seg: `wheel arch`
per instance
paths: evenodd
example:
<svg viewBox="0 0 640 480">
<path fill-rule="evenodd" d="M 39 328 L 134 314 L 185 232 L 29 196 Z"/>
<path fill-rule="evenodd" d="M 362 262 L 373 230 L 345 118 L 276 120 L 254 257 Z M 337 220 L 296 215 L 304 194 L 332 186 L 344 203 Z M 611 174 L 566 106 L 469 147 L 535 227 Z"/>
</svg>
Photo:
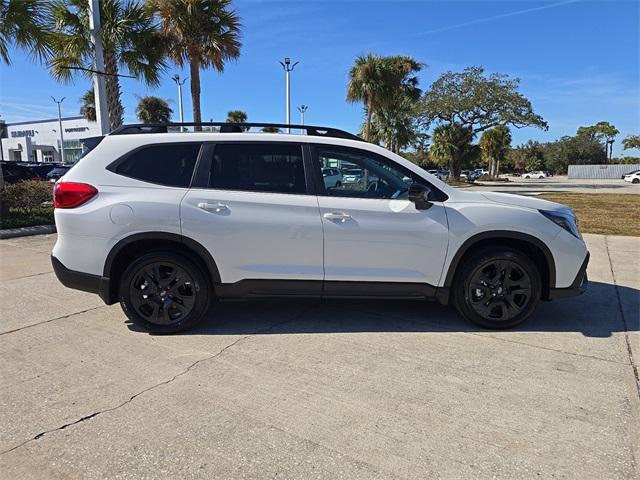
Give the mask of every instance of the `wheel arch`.
<svg viewBox="0 0 640 480">
<path fill-rule="evenodd" d="M 103 271 L 103 278 L 107 278 L 109 286 L 105 301 L 109 304 L 115 303 L 117 299 L 120 277 L 132 259 L 141 253 L 154 249 L 167 249 L 177 251 L 186 255 L 202 265 L 213 286 L 221 282 L 219 270 L 215 261 L 209 252 L 198 242 L 182 235 L 166 232 L 146 232 L 128 236 L 116 243 L 107 256 Z"/>
<path fill-rule="evenodd" d="M 519 250 L 531 256 L 539 267 L 542 283 L 541 299 L 548 299 L 550 290 L 556 286 L 556 274 L 555 261 L 552 253 L 546 244 L 539 239 L 526 233 L 511 231 L 491 231 L 476 234 L 464 241 L 458 249 L 452 259 L 447 270 L 443 286 L 446 293 L 446 299 L 440 299 L 448 302 L 449 292 L 454 282 L 456 274 L 464 260 L 480 249 L 489 246 L 505 246 Z"/>
</svg>

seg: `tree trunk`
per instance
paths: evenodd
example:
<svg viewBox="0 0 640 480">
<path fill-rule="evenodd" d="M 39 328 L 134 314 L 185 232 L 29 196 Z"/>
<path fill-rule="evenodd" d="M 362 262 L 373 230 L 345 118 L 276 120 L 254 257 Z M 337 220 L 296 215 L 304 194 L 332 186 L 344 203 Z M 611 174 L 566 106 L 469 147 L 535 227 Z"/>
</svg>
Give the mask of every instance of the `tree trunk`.
<svg viewBox="0 0 640 480">
<path fill-rule="evenodd" d="M 117 62 L 113 51 L 106 49 L 104 51 L 105 71 L 108 75 L 105 76 L 105 87 L 106 91 L 110 130 L 114 130 L 123 124 L 123 107 L 121 101 L 121 94 L 119 82 Z"/>
<path fill-rule="evenodd" d="M 498 178 L 499 176 L 499 171 L 500 161 L 501 160 L 497 159 L 495 161 L 495 178 Z"/>
<path fill-rule="evenodd" d="M 193 119 L 194 123 L 202 123 L 201 117 L 200 100 L 201 91 L 199 69 L 199 62 L 194 59 L 190 59 L 190 85 L 192 101 Z M 193 131 L 201 131 L 201 126 L 196 125 Z"/>
<path fill-rule="evenodd" d="M 367 113 L 365 127 L 365 140 L 369 142 L 370 140 L 370 134 L 371 122 L 373 111 L 372 106 L 370 101 L 367 107 Z"/>
</svg>

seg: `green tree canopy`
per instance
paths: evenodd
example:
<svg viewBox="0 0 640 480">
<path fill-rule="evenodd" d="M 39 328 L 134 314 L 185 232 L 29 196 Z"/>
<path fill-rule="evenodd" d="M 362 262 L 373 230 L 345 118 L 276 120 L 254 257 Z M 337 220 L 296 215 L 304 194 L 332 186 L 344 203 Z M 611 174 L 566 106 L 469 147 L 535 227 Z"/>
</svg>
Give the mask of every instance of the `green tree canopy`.
<svg viewBox="0 0 640 480">
<path fill-rule="evenodd" d="M 440 76 L 423 96 L 422 109 L 425 116 L 430 122 L 442 122 L 459 125 L 471 129 L 474 134 L 500 125 L 510 125 L 517 128 L 532 126 L 547 129 L 548 125 L 541 116 L 534 113 L 531 102 L 518 91 L 520 80 L 509 78 L 506 74 L 495 73 L 485 76 L 483 67 L 470 67 L 459 73 L 448 72 Z"/>
<path fill-rule="evenodd" d="M 227 113 L 226 123 L 243 123 L 247 122 L 248 118 L 248 117 L 247 113 L 241 110 L 232 110 Z"/>
<path fill-rule="evenodd" d="M 262 128 L 261 131 L 265 133 L 280 133 L 281 130 L 277 127 L 271 126 L 266 126 Z"/>
<path fill-rule="evenodd" d="M 0 0 L 0 59 L 8 65 L 12 63 L 9 54 L 9 46 L 13 45 L 25 50 L 31 55 L 44 60 L 50 53 L 49 39 L 50 27 L 46 3 L 41 0 Z"/>
<path fill-rule="evenodd" d="M 536 141 L 529 140 L 529 141 L 512 149 L 508 153 L 508 162 L 512 164 L 514 169 L 520 172 L 540 170 L 545 170 L 545 162 L 543 145 Z"/>
<path fill-rule="evenodd" d="M 508 127 L 504 125 L 499 125 L 491 129 L 484 131 L 479 143 L 483 158 L 487 163 L 489 167 L 490 176 L 497 177 L 499 173 L 500 162 L 505 159 L 509 150 L 511 142 L 511 134 Z"/>
<path fill-rule="evenodd" d="M 81 103 L 81 107 L 79 113 L 87 120 L 93 122 L 97 121 L 94 90 L 89 88 L 83 95 L 80 99 Z"/>
<path fill-rule="evenodd" d="M 148 0 L 149 4 L 157 11 L 161 19 L 161 30 L 169 56 L 180 68 L 188 63 L 190 71 L 190 84 L 194 122 L 202 122 L 200 101 L 201 93 L 200 70 L 212 67 L 219 72 L 223 72 L 226 63 L 239 57 L 241 48 L 240 33 L 241 26 L 239 16 L 231 7 L 231 0 Z"/>
<path fill-rule="evenodd" d="M 467 127 L 462 127 L 456 124 L 451 124 L 447 125 L 439 125 L 433 131 L 431 139 L 430 155 L 433 160 L 439 164 L 449 166 L 451 177 L 459 178 L 462 165 L 470 159 L 474 154 L 475 146 L 471 145 L 471 141 L 473 137 L 473 133 L 471 129 Z"/>
<path fill-rule="evenodd" d="M 166 100 L 155 96 L 146 96 L 141 98 L 140 97 L 136 110 L 136 115 L 141 122 L 148 124 L 162 124 L 169 123 L 173 111 Z"/>
<path fill-rule="evenodd" d="M 424 66 L 409 56 L 394 56 L 384 57 L 372 54 L 357 57 L 349 73 L 349 80 L 346 99 L 350 102 L 363 102 L 365 109 L 365 115 L 364 138 L 368 141 L 373 141 L 371 129 L 372 119 L 374 114 L 378 115 L 379 128 L 390 130 L 392 126 L 388 123 L 398 123 L 395 117 L 392 122 L 388 122 L 396 111 L 400 111 L 402 103 L 407 99 L 416 101 L 420 96 L 421 92 L 418 86 L 418 79 L 415 74 Z"/>
<path fill-rule="evenodd" d="M 628 136 L 624 138 L 622 142 L 624 149 L 624 150 L 633 149 L 640 149 L 640 135 L 628 135 Z"/>
<path fill-rule="evenodd" d="M 579 127 L 577 131 L 577 136 L 584 136 L 588 138 L 592 141 L 600 142 L 603 145 L 609 159 L 612 157 L 612 151 L 615 138 L 620 132 L 611 124 L 605 121 L 601 121 L 596 124 L 591 126 Z"/>
<path fill-rule="evenodd" d="M 586 135 L 577 135 L 572 137 L 568 136 L 563 137 L 556 141 L 544 144 L 544 155 L 546 168 L 552 171 L 564 173 L 568 170 L 568 166 L 572 164 L 601 164 L 606 162 L 607 156 L 604 146 L 596 140 Z"/>
</svg>

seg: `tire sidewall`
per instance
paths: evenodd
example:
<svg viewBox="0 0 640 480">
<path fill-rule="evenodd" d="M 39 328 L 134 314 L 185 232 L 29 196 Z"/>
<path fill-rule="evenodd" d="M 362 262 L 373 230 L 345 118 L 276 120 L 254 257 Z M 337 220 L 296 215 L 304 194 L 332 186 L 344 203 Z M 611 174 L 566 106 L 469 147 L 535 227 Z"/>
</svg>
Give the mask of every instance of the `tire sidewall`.
<svg viewBox="0 0 640 480">
<path fill-rule="evenodd" d="M 122 275 L 119 287 L 119 296 L 121 308 L 131 321 L 150 333 L 159 334 L 168 334 L 183 331 L 194 326 L 202 320 L 208 311 L 211 299 L 211 286 L 205 273 L 190 259 L 183 255 L 168 251 L 158 251 L 147 253 L 132 262 Z M 191 277 L 194 283 L 194 289 L 196 293 L 196 299 L 194 307 L 184 319 L 169 325 L 161 325 L 150 322 L 136 311 L 132 304 L 129 291 L 130 284 L 136 272 L 141 268 L 153 262 L 164 262 L 176 264 L 185 270 Z"/>
<path fill-rule="evenodd" d="M 523 322 L 534 312 L 541 295 L 541 279 L 538 269 L 533 261 L 525 254 L 515 249 L 495 247 L 491 247 L 479 251 L 464 263 L 462 269 L 456 277 L 454 283 L 454 305 L 461 315 L 472 322 L 485 328 L 494 329 L 510 328 Z M 472 275 L 479 266 L 491 260 L 507 260 L 515 263 L 527 273 L 531 280 L 531 296 L 525 309 L 512 319 L 501 321 L 486 319 L 479 315 L 471 306 L 468 292 Z"/>
</svg>

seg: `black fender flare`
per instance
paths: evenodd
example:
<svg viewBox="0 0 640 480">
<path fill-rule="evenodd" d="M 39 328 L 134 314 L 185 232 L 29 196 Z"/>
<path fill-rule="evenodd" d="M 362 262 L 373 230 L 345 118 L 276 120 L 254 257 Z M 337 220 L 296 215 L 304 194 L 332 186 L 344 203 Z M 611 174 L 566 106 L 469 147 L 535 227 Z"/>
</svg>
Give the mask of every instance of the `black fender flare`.
<svg viewBox="0 0 640 480">
<path fill-rule="evenodd" d="M 493 239 L 497 240 L 508 239 L 523 241 L 533 245 L 543 252 L 546 260 L 549 274 L 549 289 L 555 288 L 556 282 L 556 274 L 555 261 L 551 252 L 547 245 L 538 238 L 531 235 L 520 232 L 504 230 L 497 230 L 493 231 L 482 232 L 474 235 L 464 241 L 453 257 L 448 268 L 443 286 L 449 289 L 453 283 L 454 277 L 460 262 L 466 253 L 478 242 Z"/>
<path fill-rule="evenodd" d="M 194 252 L 204 261 L 214 283 L 221 283 L 221 277 L 216 262 L 206 248 L 198 242 L 188 237 L 173 233 L 157 231 L 159 232 L 146 232 L 131 235 L 122 239 L 116 243 L 107 256 L 104 266 L 103 273 L 103 277 L 110 278 L 114 262 L 120 252 L 127 246 L 135 242 L 146 240 L 160 240 L 171 241 L 182 244 Z"/>
</svg>

